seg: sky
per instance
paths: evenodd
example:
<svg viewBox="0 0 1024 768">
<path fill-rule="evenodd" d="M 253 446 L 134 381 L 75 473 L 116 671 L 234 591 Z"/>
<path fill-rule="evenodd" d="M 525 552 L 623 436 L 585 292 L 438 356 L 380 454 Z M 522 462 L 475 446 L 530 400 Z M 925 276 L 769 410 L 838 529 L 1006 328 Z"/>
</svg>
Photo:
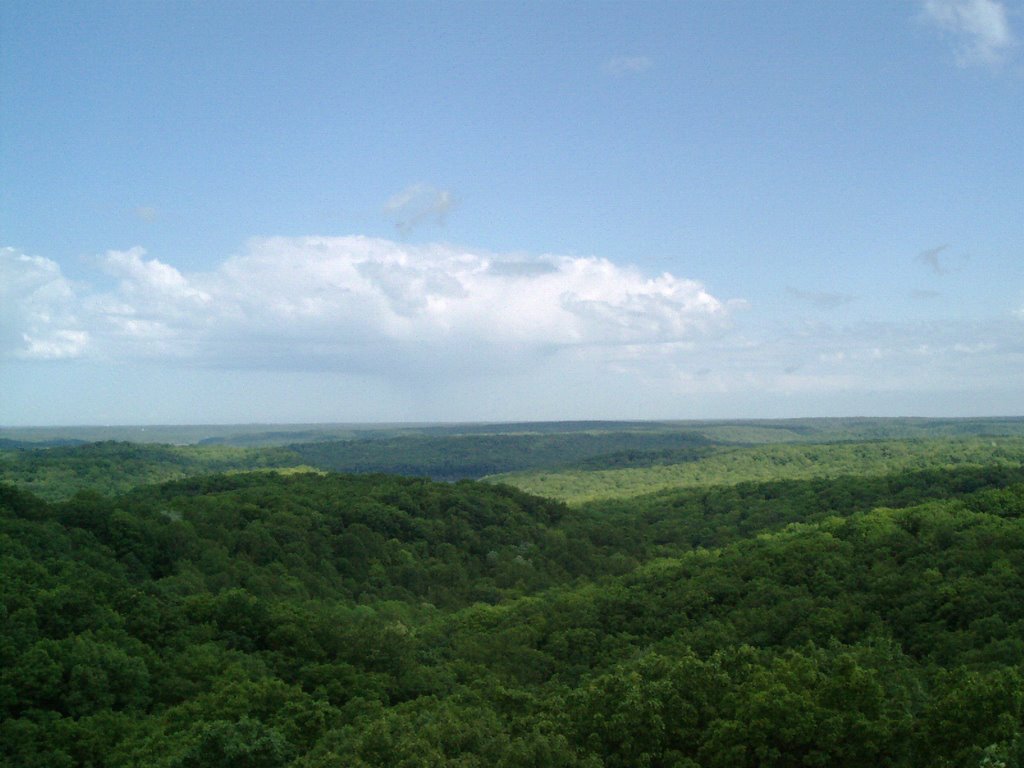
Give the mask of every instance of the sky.
<svg viewBox="0 0 1024 768">
<path fill-rule="evenodd" d="M 1024 0 L 573 2 L 60 2 L 13 0 L 0 5 L 0 425 L 169 424 L 1024 415 Z"/>
</svg>

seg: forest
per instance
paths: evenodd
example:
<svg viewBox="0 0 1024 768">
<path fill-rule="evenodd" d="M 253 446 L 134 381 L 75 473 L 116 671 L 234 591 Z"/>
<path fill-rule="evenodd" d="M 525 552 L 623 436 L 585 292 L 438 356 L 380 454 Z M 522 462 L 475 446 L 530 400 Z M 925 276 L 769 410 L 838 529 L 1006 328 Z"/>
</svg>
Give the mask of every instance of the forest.
<svg viewBox="0 0 1024 768">
<path fill-rule="evenodd" d="M 306 429 L 291 443 L 278 430 L 194 437 L 189 445 L 82 439 L 81 434 L 7 435 L 0 458 L 0 766 L 318 767 L 339 766 L 638 766 L 661 767 L 860 766 L 1021 768 L 1024 757 L 1024 421 L 1010 420 L 538 425 L 494 428 L 426 428 L 325 435 Z"/>
</svg>

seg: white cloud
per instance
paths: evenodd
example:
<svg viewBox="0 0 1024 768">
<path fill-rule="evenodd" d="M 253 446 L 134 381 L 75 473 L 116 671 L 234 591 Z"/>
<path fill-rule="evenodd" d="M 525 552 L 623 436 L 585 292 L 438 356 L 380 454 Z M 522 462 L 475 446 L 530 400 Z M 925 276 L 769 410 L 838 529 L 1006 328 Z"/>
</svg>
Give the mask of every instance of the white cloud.
<svg viewBox="0 0 1024 768">
<path fill-rule="evenodd" d="M 90 339 L 88 332 L 81 327 L 75 315 L 75 291 L 71 283 L 62 275 L 59 265 L 46 258 L 28 255 L 11 248 L 0 248 L 0 357 L 10 356 L 47 359 L 75 357 L 87 351 Z"/>
<path fill-rule="evenodd" d="M 61 329 L 55 329 L 44 335 L 38 336 L 26 333 L 23 337 L 25 344 L 23 356 L 27 358 L 38 359 L 57 359 L 78 357 L 87 346 L 89 341 L 89 334 L 84 331 Z"/>
<path fill-rule="evenodd" d="M 648 70 L 654 65 L 652 59 L 646 56 L 617 56 L 606 62 L 604 66 L 605 71 L 615 76 L 622 76 L 639 74 Z"/>
<path fill-rule="evenodd" d="M 156 259 L 144 260 L 145 250 L 139 247 L 135 247 L 126 251 L 108 251 L 103 261 L 104 268 L 109 274 L 120 279 L 122 293 L 160 303 L 196 302 L 205 303 L 210 301 L 209 295 L 191 286 L 178 270 Z"/>
<path fill-rule="evenodd" d="M 442 246 L 412 247 L 388 241 L 355 237 L 347 238 L 279 238 L 252 242 L 249 252 L 228 261 L 218 273 L 215 294 L 240 317 L 239 332 L 263 321 L 297 338 L 293 352 L 342 366 L 396 366 L 405 361 L 418 365 L 470 365 L 474 359 L 490 366 L 574 346 L 659 342 L 705 331 L 726 321 L 728 309 L 697 283 L 667 275 L 652 279 L 602 259 L 549 256 L 535 261 L 538 270 L 523 269 L 521 258 L 510 271 L 504 258 Z"/>
<path fill-rule="evenodd" d="M 404 235 L 423 224 L 432 221 L 438 225 L 444 225 L 446 217 L 454 205 L 453 197 L 449 191 L 437 189 L 427 184 L 419 183 L 409 186 L 389 199 L 384 207 L 384 212 L 392 219 L 400 233 Z"/>
<path fill-rule="evenodd" d="M 156 259 L 145 259 L 145 249 L 136 247 L 125 251 L 108 251 L 100 263 L 106 273 L 118 279 L 117 289 L 111 292 L 82 294 L 82 314 L 90 319 L 93 337 L 97 340 L 97 351 L 110 358 L 129 357 L 187 357 L 195 353 L 207 326 L 217 321 L 218 312 L 212 308 L 213 299 L 210 294 L 198 288 L 175 268 Z"/>
<path fill-rule="evenodd" d="M 73 327 L 23 312 L 11 320 L 16 338 L 34 328 L 36 343 L 24 337 L 19 354 L 38 357 L 95 354 L 108 358 L 174 358 L 206 365 L 344 370 L 417 376 L 421 371 L 529 366 L 543 357 L 573 349 L 598 358 L 612 347 L 639 349 L 702 338 L 729 323 L 730 307 L 709 294 L 699 283 L 668 274 L 652 277 L 603 259 L 556 256 L 511 259 L 439 245 L 418 247 L 363 237 L 319 238 L 261 238 L 211 272 L 186 275 L 156 259 L 147 259 L 142 248 L 108 252 L 101 264 L 119 283 L 110 291 L 73 290 L 52 261 L 8 260 L 22 282 L 34 280 L 60 300 L 33 300 L 40 307 L 58 303 L 81 316 L 82 325 Z"/>
<path fill-rule="evenodd" d="M 926 20 L 953 36 L 956 41 L 957 60 L 961 66 L 982 65 L 992 66 L 1001 63 L 1016 43 L 1010 24 L 1005 6 L 997 0 L 925 0 L 923 8 Z"/>
</svg>

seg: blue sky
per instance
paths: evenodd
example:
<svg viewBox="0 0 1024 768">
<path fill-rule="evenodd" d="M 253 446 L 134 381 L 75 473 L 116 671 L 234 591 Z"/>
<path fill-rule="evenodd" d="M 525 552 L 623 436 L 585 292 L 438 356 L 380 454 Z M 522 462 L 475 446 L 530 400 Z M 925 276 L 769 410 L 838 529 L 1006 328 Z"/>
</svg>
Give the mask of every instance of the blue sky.
<svg viewBox="0 0 1024 768">
<path fill-rule="evenodd" d="M 923 0 L 919 2 L 695 2 L 680 3 L 270 3 L 5 3 L 0 11 L 0 375 L 0 425 L 51 424 L 1022 414 L 1024 403 L 1024 6 L 1020 0 Z"/>
</svg>

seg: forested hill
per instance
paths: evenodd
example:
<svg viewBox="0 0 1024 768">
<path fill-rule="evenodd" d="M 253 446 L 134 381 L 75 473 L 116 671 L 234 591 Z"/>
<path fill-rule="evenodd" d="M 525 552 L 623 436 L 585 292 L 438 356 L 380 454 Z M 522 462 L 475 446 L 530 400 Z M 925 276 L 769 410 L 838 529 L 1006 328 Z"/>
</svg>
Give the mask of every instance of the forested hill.
<svg viewBox="0 0 1024 768">
<path fill-rule="evenodd" d="M 136 486 L 219 472 L 261 469 L 316 469 L 341 472 L 386 473 L 446 480 L 475 479 L 489 474 L 545 467 L 549 468 L 647 466 L 653 463 L 697 461 L 714 453 L 714 443 L 698 434 L 674 431 L 622 431 L 512 434 L 399 435 L 387 433 L 370 438 L 298 443 L 282 446 L 236 447 L 221 445 L 186 445 L 142 444 L 108 441 L 76 445 L 35 447 L 29 443 L 13 443 L 5 450 L 0 445 L 0 482 L 9 482 L 51 500 L 65 500 L 77 491 L 89 489 L 105 493 L 122 493 Z"/>
<path fill-rule="evenodd" d="M 859 442 L 787 443 L 754 446 L 717 443 L 695 432 L 620 429 L 604 432 L 573 431 L 505 434 L 408 435 L 248 448 L 208 445 L 181 446 L 111 442 L 0 451 L 0 482 L 8 482 L 52 501 L 68 499 L 81 489 L 120 494 L 137 486 L 219 472 L 264 469 L 293 472 L 316 470 L 396 474 L 450 481 L 485 477 L 540 495 L 574 503 L 609 498 L 627 499 L 662 489 L 714 486 L 748 481 L 856 475 L 881 476 L 903 471 L 956 466 L 1019 466 L 1024 459 L 1024 436 L 988 436 Z"/>
<path fill-rule="evenodd" d="M 66 500 L 82 489 L 109 494 L 126 492 L 136 487 L 171 480 L 228 471 L 249 471 L 262 468 L 297 468 L 302 463 L 298 456 L 283 448 L 248 449 L 219 446 L 192 446 L 146 445 L 123 442 L 104 441 L 77 445 L 0 451 L 0 482 L 7 482 L 50 500 Z"/>
<path fill-rule="evenodd" d="M 782 444 L 755 446 L 719 446 L 695 460 L 639 462 L 632 466 L 602 466 L 592 463 L 569 468 L 549 468 L 493 475 L 487 479 L 514 485 L 529 492 L 574 503 L 605 499 L 626 499 L 665 489 L 733 484 L 752 480 L 765 481 L 786 479 L 829 478 L 852 475 L 871 477 L 900 472 L 964 466 L 1020 466 L 1024 458 L 1024 437 L 962 437 L 924 440 L 889 440 L 862 442 Z"/>
<path fill-rule="evenodd" d="M 862 483 L 855 477 L 780 481 L 680 490 L 641 499 L 633 526 L 620 502 L 569 507 L 502 486 L 377 476 L 257 473 L 184 479 L 111 498 L 88 492 L 54 504 L 0 485 L 0 759 L 5 766 L 238 766 L 308 768 L 334 766 L 848 766 L 1018 766 L 1024 761 L 1024 486 L 1019 465 L 900 471 Z"/>
</svg>

